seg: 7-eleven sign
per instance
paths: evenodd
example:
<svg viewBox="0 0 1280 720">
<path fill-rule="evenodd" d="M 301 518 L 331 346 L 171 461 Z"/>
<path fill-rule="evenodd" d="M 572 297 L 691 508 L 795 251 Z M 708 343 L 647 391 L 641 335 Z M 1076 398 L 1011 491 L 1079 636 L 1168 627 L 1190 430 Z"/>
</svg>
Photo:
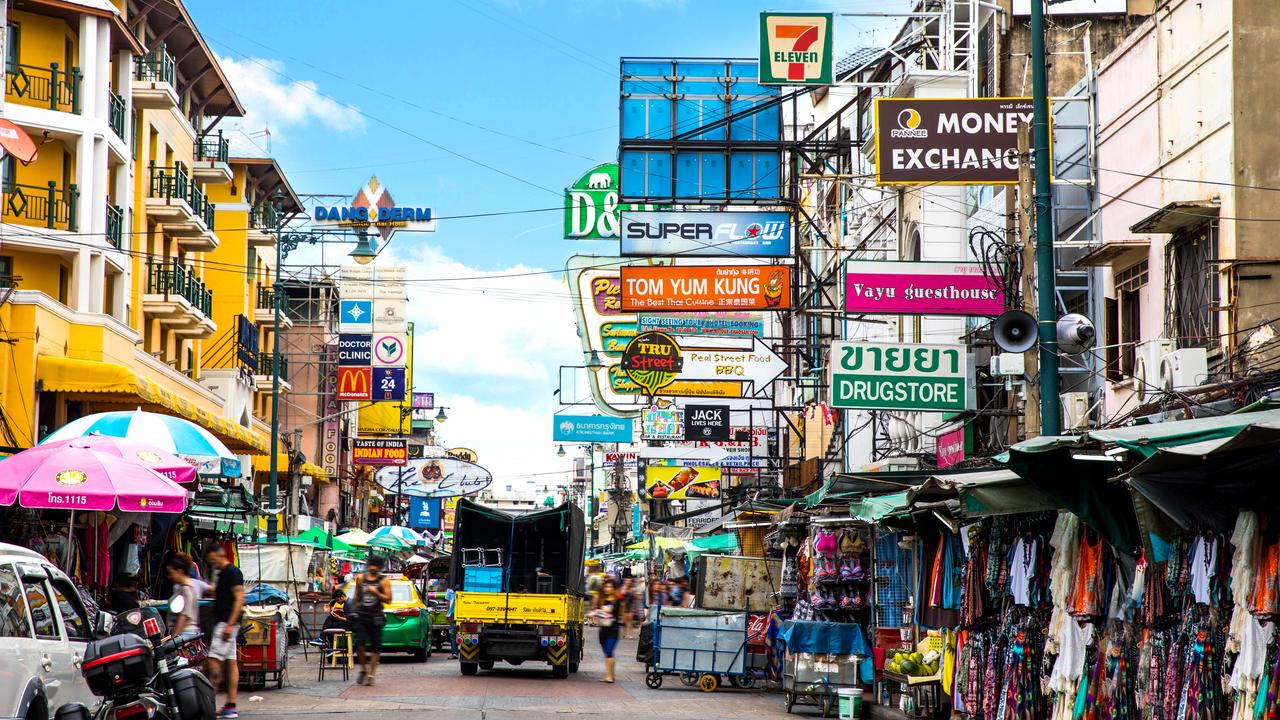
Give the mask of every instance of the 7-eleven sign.
<svg viewBox="0 0 1280 720">
<path fill-rule="evenodd" d="M 805 85 L 830 85 L 833 81 L 833 15 L 829 13 L 783 13 L 761 12 L 759 79 L 760 84 Z"/>
</svg>

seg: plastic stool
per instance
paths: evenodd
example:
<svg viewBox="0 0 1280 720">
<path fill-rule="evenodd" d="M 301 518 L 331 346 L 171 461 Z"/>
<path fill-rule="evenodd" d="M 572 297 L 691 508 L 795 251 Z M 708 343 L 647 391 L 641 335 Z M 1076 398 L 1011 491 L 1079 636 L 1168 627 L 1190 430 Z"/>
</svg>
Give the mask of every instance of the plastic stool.
<svg viewBox="0 0 1280 720">
<path fill-rule="evenodd" d="M 353 666 L 353 637 L 350 631 L 334 628 L 322 631 L 325 642 L 318 672 L 318 680 L 323 680 L 326 670 L 335 671 L 340 669 L 344 682 L 349 680 L 349 671 Z"/>
</svg>

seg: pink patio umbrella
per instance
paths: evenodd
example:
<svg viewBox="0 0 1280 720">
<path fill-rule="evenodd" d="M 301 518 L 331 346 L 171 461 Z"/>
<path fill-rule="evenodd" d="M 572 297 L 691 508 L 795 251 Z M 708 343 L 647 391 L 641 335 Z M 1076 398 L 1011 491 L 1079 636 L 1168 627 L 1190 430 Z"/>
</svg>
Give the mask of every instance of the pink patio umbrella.
<svg viewBox="0 0 1280 720">
<path fill-rule="evenodd" d="M 175 482 L 186 484 L 198 480 L 198 469 L 189 462 L 153 445 L 144 442 L 118 437 L 93 433 L 88 435 L 52 442 L 46 442 L 26 450 L 25 453 L 38 453 L 59 452 L 66 448 L 84 448 L 102 452 L 139 463 L 148 467 Z"/>
<path fill-rule="evenodd" d="M 15 500 L 23 507 L 30 508 L 70 510 L 72 514 L 68 530 L 68 563 L 71 549 L 70 537 L 77 511 L 108 511 L 118 508 L 123 511 L 142 512 L 180 513 L 185 510 L 187 490 L 139 461 L 119 456 L 79 443 L 49 453 L 35 447 L 0 461 L 0 505 L 12 505 Z"/>
</svg>

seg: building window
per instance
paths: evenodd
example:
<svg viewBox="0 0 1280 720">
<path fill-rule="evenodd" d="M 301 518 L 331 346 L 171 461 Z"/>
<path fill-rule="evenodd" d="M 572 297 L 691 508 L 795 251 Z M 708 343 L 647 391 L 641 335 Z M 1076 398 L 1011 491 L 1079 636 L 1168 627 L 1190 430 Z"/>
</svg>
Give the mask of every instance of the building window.
<svg viewBox="0 0 1280 720">
<path fill-rule="evenodd" d="M 1206 347 L 1214 345 L 1217 339 L 1215 309 L 1218 304 L 1218 227 L 1215 221 L 1177 229 L 1166 249 L 1166 324 L 1169 336 L 1175 339 L 1179 347 Z"/>
<path fill-rule="evenodd" d="M 1149 263 L 1145 260 L 1115 273 L 1114 282 L 1116 299 L 1106 299 L 1106 346 L 1107 378 L 1115 383 L 1133 376 L 1136 360 L 1136 349 L 1141 337 L 1141 315 L 1140 290 L 1149 280 Z"/>
<path fill-rule="evenodd" d="M 0 289 L 16 287 L 15 280 L 13 274 L 13 258 L 10 256 L 0 256 Z"/>
<path fill-rule="evenodd" d="M 58 300 L 64 305 L 69 306 L 70 276 L 70 270 L 65 266 L 59 265 Z"/>
</svg>

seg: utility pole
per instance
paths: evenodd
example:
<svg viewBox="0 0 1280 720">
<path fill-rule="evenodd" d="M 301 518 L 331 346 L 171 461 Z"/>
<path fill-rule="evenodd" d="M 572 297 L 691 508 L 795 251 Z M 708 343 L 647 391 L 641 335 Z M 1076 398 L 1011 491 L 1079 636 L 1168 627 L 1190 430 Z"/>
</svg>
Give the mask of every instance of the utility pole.
<svg viewBox="0 0 1280 720">
<path fill-rule="evenodd" d="M 1019 235 L 1022 245 L 1022 287 L 1023 309 L 1030 305 L 1034 308 L 1036 285 L 1036 274 L 1033 270 L 1036 249 L 1032 242 L 1032 227 L 1035 210 L 1032 199 L 1033 187 L 1031 152 L 1031 128 L 1025 123 L 1018 123 L 1018 148 L 1019 168 L 1017 202 L 1017 212 Z M 1039 383 L 1025 382 L 1025 410 L 1024 414 L 1025 438 L 1031 438 L 1040 434 L 1040 400 Z M 1038 368 L 1037 351 L 1034 347 L 1024 354 L 1027 377 L 1034 377 Z M 1017 423 L 1009 423 L 1012 428 Z"/>
<path fill-rule="evenodd" d="M 1059 392 L 1059 361 L 1056 339 L 1056 265 L 1053 245 L 1055 237 L 1052 209 L 1050 153 L 1049 104 L 1047 85 L 1044 4 L 1041 0 L 1031 0 L 1030 7 L 1031 42 L 1030 59 L 1032 66 L 1035 178 L 1036 236 L 1035 250 L 1037 287 L 1037 318 L 1039 330 L 1039 350 L 1040 426 L 1042 435 L 1060 435 L 1061 418 Z"/>
</svg>

